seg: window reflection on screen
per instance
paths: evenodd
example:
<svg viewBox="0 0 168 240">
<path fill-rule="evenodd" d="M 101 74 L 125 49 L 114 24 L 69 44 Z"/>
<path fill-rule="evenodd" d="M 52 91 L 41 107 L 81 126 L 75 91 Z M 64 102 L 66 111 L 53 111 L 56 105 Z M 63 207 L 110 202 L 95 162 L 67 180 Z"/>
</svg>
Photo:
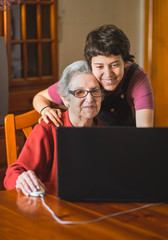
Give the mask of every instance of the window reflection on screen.
<svg viewBox="0 0 168 240">
<path fill-rule="evenodd" d="M 11 9 L 11 39 L 13 40 L 17 39 L 21 39 L 21 24 L 20 5 L 15 5 L 17 6 L 12 6 Z"/>
<path fill-rule="evenodd" d="M 38 75 L 37 58 L 37 44 L 29 43 L 31 44 L 27 44 L 27 76 L 30 77 L 36 77 Z"/>
<path fill-rule="evenodd" d="M 12 77 L 13 79 L 18 78 L 22 78 L 22 51 L 21 46 L 23 45 L 19 44 L 12 44 L 11 49 L 12 65 Z"/>
<path fill-rule="evenodd" d="M 50 6 L 43 5 L 45 6 L 41 6 L 41 28 L 42 38 L 49 38 L 51 37 L 50 28 L 51 28 L 50 23 Z"/>
<path fill-rule="evenodd" d="M 42 75 L 44 76 L 51 75 L 51 43 L 43 43 L 42 46 Z"/>
<path fill-rule="evenodd" d="M 27 5 L 26 8 L 26 30 L 27 30 L 26 34 L 28 39 L 33 39 L 37 38 L 37 23 L 35 22 L 37 22 L 36 18 L 37 20 L 36 13 L 36 6 L 34 5 Z"/>
</svg>

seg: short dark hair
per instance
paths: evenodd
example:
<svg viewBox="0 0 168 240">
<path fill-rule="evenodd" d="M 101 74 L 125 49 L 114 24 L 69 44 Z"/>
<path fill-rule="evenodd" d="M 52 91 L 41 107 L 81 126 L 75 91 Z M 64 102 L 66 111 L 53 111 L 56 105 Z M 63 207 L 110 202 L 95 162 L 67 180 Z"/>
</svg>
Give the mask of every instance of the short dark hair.
<svg viewBox="0 0 168 240">
<path fill-rule="evenodd" d="M 124 62 L 131 61 L 129 62 L 134 62 L 134 56 L 129 54 L 130 48 L 130 42 L 129 40 L 122 30 L 118 28 L 114 25 L 103 25 L 90 32 L 87 37 L 86 40 L 84 52 L 85 57 L 88 64 L 91 68 L 91 61 L 92 57 L 100 55 L 106 56 L 110 56 L 112 54 L 116 56 L 121 55 Z"/>
</svg>

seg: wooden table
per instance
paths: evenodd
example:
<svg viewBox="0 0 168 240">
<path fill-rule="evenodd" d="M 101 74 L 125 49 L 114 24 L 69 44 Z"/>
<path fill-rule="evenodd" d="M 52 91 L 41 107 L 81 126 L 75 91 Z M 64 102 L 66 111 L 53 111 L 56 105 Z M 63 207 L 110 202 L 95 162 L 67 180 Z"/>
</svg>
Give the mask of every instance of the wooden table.
<svg viewBox="0 0 168 240">
<path fill-rule="evenodd" d="M 88 239 L 104 240 L 109 239 L 116 240 L 120 239 L 125 240 L 132 240 L 168 239 L 168 204 L 153 205 L 143 209 L 110 218 L 108 218 L 96 223 L 92 223 L 81 225 L 62 225 L 54 220 L 50 212 L 43 206 L 41 198 L 27 197 L 20 192 L 15 190 L 8 191 L 0 191 L 0 239 L 6 240 L 35 239 L 47 240 L 52 239 L 62 240 L 67 239 L 79 240 Z M 78 221 L 86 221 L 95 219 L 106 215 L 139 207 L 146 205 L 141 203 L 75 203 L 59 200 L 56 196 L 56 190 L 55 185 L 50 183 L 47 187 L 48 188 L 47 193 L 44 198 L 45 203 L 54 211 L 57 216 L 63 220 Z"/>
</svg>

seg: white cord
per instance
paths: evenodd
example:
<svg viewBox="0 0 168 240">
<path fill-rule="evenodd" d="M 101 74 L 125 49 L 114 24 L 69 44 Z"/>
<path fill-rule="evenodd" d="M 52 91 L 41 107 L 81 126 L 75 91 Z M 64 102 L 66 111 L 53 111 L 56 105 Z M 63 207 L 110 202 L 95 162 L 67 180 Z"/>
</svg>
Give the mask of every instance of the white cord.
<svg viewBox="0 0 168 240">
<path fill-rule="evenodd" d="M 162 203 L 153 203 L 147 204 L 143 206 L 139 207 L 124 211 L 122 211 L 115 213 L 106 215 L 92 220 L 84 221 L 64 221 L 62 220 L 58 217 L 56 215 L 50 207 L 45 203 L 43 195 L 42 194 L 41 199 L 43 204 L 46 209 L 50 212 L 53 217 L 58 223 L 67 225 L 70 224 L 68 225 L 72 224 L 70 225 L 86 224 L 98 222 L 104 220 L 104 219 L 117 216 L 130 213 L 136 211 L 146 208 L 151 207 L 149 206 L 164 204 Z"/>
</svg>

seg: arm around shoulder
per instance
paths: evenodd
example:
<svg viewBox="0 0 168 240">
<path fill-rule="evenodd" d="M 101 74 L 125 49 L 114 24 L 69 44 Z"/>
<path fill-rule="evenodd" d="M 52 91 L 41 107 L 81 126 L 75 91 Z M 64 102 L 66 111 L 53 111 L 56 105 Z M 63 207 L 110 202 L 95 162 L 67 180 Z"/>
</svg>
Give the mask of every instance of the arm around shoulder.
<svg viewBox="0 0 168 240">
<path fill-rule="evenodd" d="M 58 106 L 59 104 L 63 104 L 62 100 L 59 96 L 56 90 L 57 83 L 55 83 L 47 89 L 44 90 L 38 93 L 34 96 L 33 102 L 33 106 L 35 109 L 37 111 L 42 115 L 40 119 L 39 118 L 39 123 L 40 123 L 44 120 L 48 124 L 50 119 L 55 125 L 55 126 L 59 126 L 63 124 L 62 123 L 61 119 L 62 113 Z"/>
<path fill-rule="evenodd" d="M 45 108 L 43 107 L 50 106 L 52 102 L 53 102 L 48 93 L 48 89 L 46 89 L 36 94 L 33 99 L 33 106 L 37 112 L 38 111 L 40 114 L 41 112 L 41 110 Z"/>
</svg>

